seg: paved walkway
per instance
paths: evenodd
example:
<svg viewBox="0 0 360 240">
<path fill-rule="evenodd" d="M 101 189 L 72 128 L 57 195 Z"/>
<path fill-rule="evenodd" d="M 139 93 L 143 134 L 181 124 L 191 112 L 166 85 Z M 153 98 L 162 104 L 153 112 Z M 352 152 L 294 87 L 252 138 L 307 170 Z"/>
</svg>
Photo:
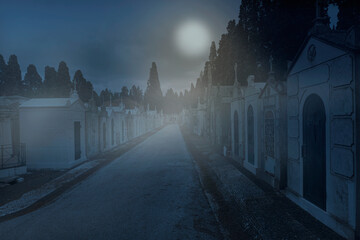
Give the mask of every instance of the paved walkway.
<svg viewBox="0 0 360 240">
<path fill-rule="evenodd" d="M 98 171 L 64 194 L 52 203 L 31 213 L 0 223 L 0 235 L 2 240 L 9 239 L 155 239 L 222 239 L 216 220 L 201 187 L 199 179 L 192 160 L 185 146 L 183 138 L 177 125 L 169 125 Z"/>
<path fill-rule="evenodd" d="M 205 189 L 213 203 L 218 218 L 230 239 L 327 239 L 343 239 L 288 199 L 281 193 L 275 190 L 265 183 L 253 177 L 253 175 L 244 169 L 235 161 L 224 157 L 214 152 L 206 139 L 190 134 L 186 129 L 182 129 L 188 148 L 193 156 L 195 161 L 200 168 L 201 176 Z"/>
</svg>

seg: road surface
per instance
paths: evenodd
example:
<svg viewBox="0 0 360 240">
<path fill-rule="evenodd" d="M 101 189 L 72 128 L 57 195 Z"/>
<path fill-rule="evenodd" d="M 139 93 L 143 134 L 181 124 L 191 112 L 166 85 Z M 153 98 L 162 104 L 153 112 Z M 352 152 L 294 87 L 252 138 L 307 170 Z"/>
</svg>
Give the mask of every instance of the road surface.
<svg viewBox="0 0 360 240">
<path fill-rule="evenodd" d="M 29 214 L 4 222 L 0 223 L 0 239 L 94 239 L 210 239 L 221 239 L 217 224 L 200 184 L 198 176 L 179 129 L 177 125 L 169 125 L 106 166 L 64 194 L 52 203 Z"/>
</svg>

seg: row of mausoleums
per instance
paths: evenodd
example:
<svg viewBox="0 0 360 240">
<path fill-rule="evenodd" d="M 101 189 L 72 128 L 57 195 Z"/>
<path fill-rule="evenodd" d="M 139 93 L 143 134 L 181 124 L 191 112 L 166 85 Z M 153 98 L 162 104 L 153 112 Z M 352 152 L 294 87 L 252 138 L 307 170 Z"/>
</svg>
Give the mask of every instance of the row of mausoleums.
<svg viewBox="0 0 360 240">
<path fill-rule="evenodd" d="M 26 154 L 26 167 L 30 169 L 63 169 L 70 168 L 97 154 L 110 150 L 133 139 L 159 127 L 164 124 L 164 115 L 155 111 L 136 108 L 134 109 L 125 109 L 124 105 L 119 106 L 101 107 L 96 107 L 94 103 L 84 104 L 75 92 L 70 98 L 49 98 L 27 99 L 22 98 L 17 100 L 17 104 L 10 112 L 5 115 L 5 110 L 1 111 L 0 126 L 0 143 L 8 145 L 13 149 L 20 144 L 26 147 Z M 19 157 L 19 153 L 14 152 L 13 155 Z M 2 99 L 11 99 L 14 97 L 5 97 Z"/>
<path fill-rule="evenodd" d="M 246 169 L 285 193 L 288 197 L 315 217 L 341 235 L 350 239 L 360 236 L 360 117 L 360 27 L 354 27 L 345 32 L 337 32 L 326 30 L 310 33 L 289 70 L 287 81 L 278 81 L 270 70 L 268 79 L 264 82 L 255 81 L 254 75 L 247 78 L 247 86 L 240 86 L 236 78 L 234 86 L 212 86 L 210 81 L 207 91 L 207 101 L 203 104 L 199 103 L 197 108 L 189 111 L 188 120 L 196 134 L 208 136 L 215 145 L 221 146 L 224 153 L 239 161 Z"/>
</svg>

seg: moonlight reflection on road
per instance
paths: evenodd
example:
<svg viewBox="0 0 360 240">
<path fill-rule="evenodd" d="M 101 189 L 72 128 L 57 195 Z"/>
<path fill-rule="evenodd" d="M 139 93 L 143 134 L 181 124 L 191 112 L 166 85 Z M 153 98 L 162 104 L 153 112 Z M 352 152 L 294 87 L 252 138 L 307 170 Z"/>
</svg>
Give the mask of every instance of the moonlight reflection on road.
<svg viewBox="0 0 360 240">
<path fill-rule="evenodd" d="M 197 57 L 206 54 L 211 43 L 211 37 L 208 28 L 203 24 L 199 21 L 193 20 L 189 20 L 182 23 L 177 29 L 175 33 L 175 41 L 178 48 L 181 53 L 188 57 Z"/>
</svg>

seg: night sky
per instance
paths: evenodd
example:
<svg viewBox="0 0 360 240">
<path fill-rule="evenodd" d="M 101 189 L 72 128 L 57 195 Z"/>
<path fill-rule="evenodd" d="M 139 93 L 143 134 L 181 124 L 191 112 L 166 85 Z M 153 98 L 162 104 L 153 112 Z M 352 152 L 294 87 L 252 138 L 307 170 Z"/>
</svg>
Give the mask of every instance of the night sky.
<svg viewBox="0 0 360 240">
<path fill-rule="evenodd" d="M 123 85 L 131 86 L 133 84 L 139 85 L 145 90 L 152 61 L 157 63 L 160 81 L 163 91 L 171 87 L 178 91 L 190 87 L 190 82 L 195 82 L 208 57 L 208 52 L 195 56 L 185 56 L 175 45 L 175 33 L 181 24 L 187 21 L 197 21 L 202 23 L 207 29 L 212 40 L 218 42 L 221 36 L 226 30 L 227 22 L 232 19 L 237 19 L 240 4 L 240 0 L 229 0 L 225 1 L 213 0 L 190 0 L 174 1 L 166 0 L 103 1 L 80 0 L 74 1 L 34 1 L 30 0 L 18 1 L 0 1 L 0 52 L 7 61 L 10 54 L 17 54 L 23 76 L 29 64 L 35 64 L 39 73 L 43 78 L 45 65 L 57 67 L 60 61 L 65 61 L 70 69 L 71 78 L 77 69 L 81 69 L 86 79 L 91 81 L 97 91 L 107 87 L 114 91 L 119 91 Z"/>
</svg>

